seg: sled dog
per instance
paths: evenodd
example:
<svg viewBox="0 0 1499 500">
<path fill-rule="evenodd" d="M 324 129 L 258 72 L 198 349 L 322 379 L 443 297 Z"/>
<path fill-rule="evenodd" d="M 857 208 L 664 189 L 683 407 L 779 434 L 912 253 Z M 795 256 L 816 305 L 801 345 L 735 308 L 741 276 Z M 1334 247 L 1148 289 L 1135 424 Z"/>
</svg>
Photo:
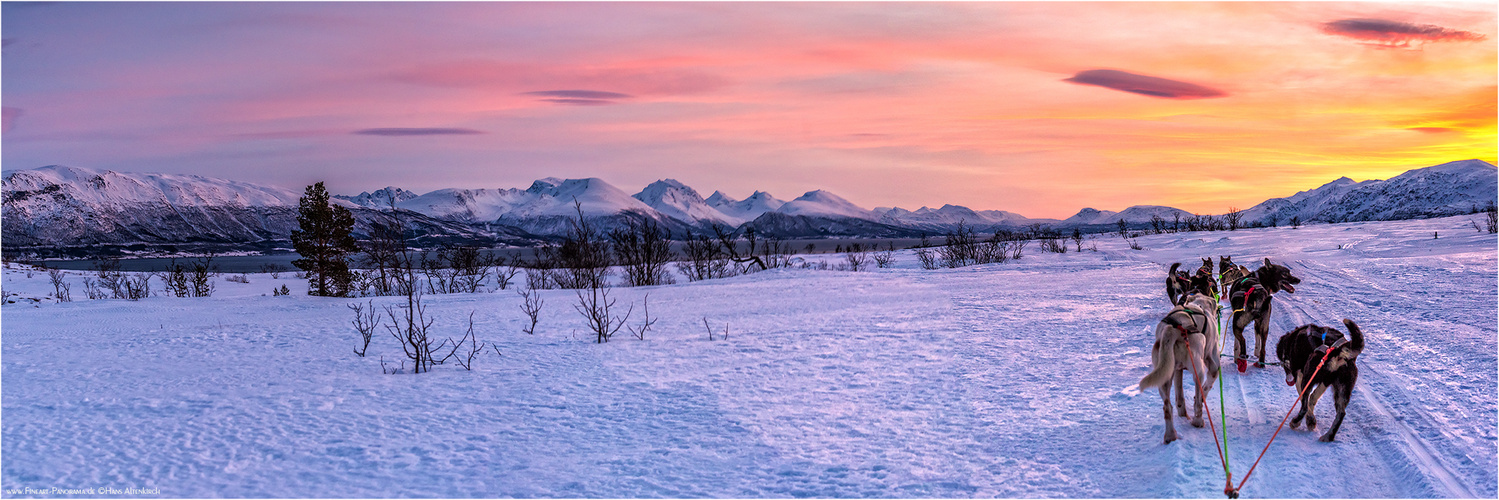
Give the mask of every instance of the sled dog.
<svg viewBox="0 0 1499 500">
<path fill-rule="evenodd" d="M 1184 371 L 1192 371 L 1194 383 L 1194 411 L 1190 423 L 1195 427 L 1202 427 L 1204 423 L 1202 418 L 1205 393 L 1220 370 L 1219 358 L 1221 350 L 1218 322 L 1218 304 L 1211 297 L 1195 293 L 1189 293 L 1182 304 L 1169 311 L 1156 327 L 1156 340 L 1152 348 L 1152 369 L 1138 384 L 1142 391 L 1153 387 L 1159 389 L 1165 421 L 1164 443 L 1169 443 L 1177 439 L 1170 396 L 1170 390 L 1174 384 L 1176 411 L 1184 418 L 1187 414 L 1184 396 Z"/>
<path fill-rule="evenodd" d="M 1299 401 L 1301 410 L 1291 421 L 1292 428 L 1297 428 L 1304 417 L 1308 431 L 1316 430 L 1315 405 L 1329 387 L 1333 392 L 1336 416 L 1330 429 L 1318 441 L 1332 442 L 1342 423 L 1358 374 L 1355 362 L 1365 345 L 1362 331 L 1352 320 L 1343 319 L 1352 340 L 1344 342 L 1344 334 L 1336 329 L 1311 324 L 1305 325 L 1283 335 L 1277 345 L 1277 355 L 1286 374 L 1286 383 L 1295 387 L 1299 394 L 1306 391 Z M 1331 351 L 1321 369 L 1316 369 L 1329 349 Z"/>
<path fill-rule="evenodd" d="M 1251 322 L 1255 322 L 1255 335 L 1257 343 L 1255 351 L 1255 367 L 1263 368 L 1272 306 L 1271 296 L 1282 289 L 1289 293 L 1295 293 L 1294 285 L 1301 282 L 1287 267 L 1274 264 L 1266 257 L 1263 266 L 1243 278 L 1236 280 L 1231 288 L 1229 299 L 1233 311 L 1229 323 L 1235 340 L 1234 355 L 1237 368 L 1241 372 L 1246 371 L 1246 342 L 1243 331 Z"/>
</svg>

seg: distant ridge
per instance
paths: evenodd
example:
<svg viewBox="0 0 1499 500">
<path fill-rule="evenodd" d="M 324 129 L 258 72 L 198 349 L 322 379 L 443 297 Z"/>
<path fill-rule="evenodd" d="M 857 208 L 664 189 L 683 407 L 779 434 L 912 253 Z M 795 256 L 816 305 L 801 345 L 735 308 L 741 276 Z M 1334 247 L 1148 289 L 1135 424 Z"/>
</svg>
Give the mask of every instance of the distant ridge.
<svg viewBox="0 0 1499 500">
<path fill-rule="evenodd" d="M 394 203 L 419 233 L 419 241 L 525 245 L 563 234 L 579 203 L 586 217 L 606 231 L 628 218 L 651 217 L 678 238 L 722 226 L 783 237 L 900 237 L 948 232 L 962 224 L 982 232 L 1035 225 L 1096 230 L 1122 222 L 1142 228 L 1156 216 L 1168 221 L 1193 215 L 1173 207 L 1138 205 L 1118 212 L 1085 208 L 1067 219 L 1033 219 L 1001 210 L 978 211 L 956 205 L 908 210 L 897 207 L 862 208 L 827 190 L 812 190 L 788 202 L 758 190 L 742 201 L 717 191 L 704 200 L 693 188 L 673 179 L 657 180 L 633 196 L 599 178 L 567 179 L 549 177 L 536 180 L 528 188 L 442 189 L 419 195 L 395 186 L 335 199 L 355 211 L 362 232 Z M 201 176 L 118 172 L 56 165 L 4 173 L 3 237 L 5 249 L 65 247 L 86 251 L 90 245 L 128 245 L 221 244 L 268 248 L 284 242 L 294 227 L 299 191 Z M 1287 197 L 1270 199 L 1242 212 L 1244 224 L 1285 224 L 1295 217 L 1306 223 L 1422 218 L 1461 214 L 1497 202 L 1499 181 L 1495 166 L 1480 160 L 1465 160 L 1411 170 L 1390 179 L 1356 182 L 1345 177 Z"/>
</svg>

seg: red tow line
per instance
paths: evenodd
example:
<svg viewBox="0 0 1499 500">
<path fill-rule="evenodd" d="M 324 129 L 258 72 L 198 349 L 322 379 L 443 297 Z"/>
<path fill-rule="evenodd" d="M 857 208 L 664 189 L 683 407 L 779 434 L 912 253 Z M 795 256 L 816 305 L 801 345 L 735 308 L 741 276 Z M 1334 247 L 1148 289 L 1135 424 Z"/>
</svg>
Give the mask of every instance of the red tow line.
<svg viewBox="0 0 1499 500">
<path fill-rule="evenodd" d="M 1184 341 L 1189 355 L 1188 367 L 1192 369 L 1194 377 L 1194 383 L 1197 393 L 1197 399 L 1202 405 L 1207 415 L 1207 419 L 1214 438 L 1217 449 L 1226 475 L 1225 492 L 1231 498 L 1237 498 L 1236 492 L 1232 492 L 1232 481 L 1226 458 L 1224 454 L 1223 444 L 1218 440 L 1218 433 L 1213 421 L 1212 415 L 1200 382 L 1201 376 L 1194 365 L 1190 361 L 1196 357 L 1191 348 L 1190 341 Z M 1178 329 L 1186 333 L 1184 328 L 1177 326 Z"/>
<path fill-rule="evenodd" d="M 1301 402 L 1306 391 L 1313 385 L 1312 381 L 1333 351 L 1342 345 L 1341 340 L 1328 349 L 1300 392 L 1296 401 L 1286 413 L 1281 422 L 1261 453 L 1249 470 L 1241 480 L 1238 487 L 1229 487 L 1225 489 L 1225 494 L 1230 498 L 1238 498 L 1238 493 L 1242 488 L 1278 434 L 1291 414 L 1296 409 L 1296 404 Z"/>
</svg>

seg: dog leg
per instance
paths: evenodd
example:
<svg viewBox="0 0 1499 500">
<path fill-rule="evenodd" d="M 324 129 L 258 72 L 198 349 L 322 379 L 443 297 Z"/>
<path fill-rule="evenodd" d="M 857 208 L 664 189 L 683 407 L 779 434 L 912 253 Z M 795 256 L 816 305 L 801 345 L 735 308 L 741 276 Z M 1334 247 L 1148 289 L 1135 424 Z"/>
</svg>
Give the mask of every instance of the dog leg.
<svg viewBox="0 0 1499 500">
<path fill-rule="evenodd" d="M 1185 418 L 1188 414 L 1185 401 L 1183 387 L 1184 378 L 1182 370 L 1177 370 L 1174 375 L 1172 380 L 1172 384 L 1174 388 L 1177 413 Z"/>
<path fill-rule="evenodd" d="M 1320 398 L 1328 388 L 1328 385 L 1318 384 L 1307 397 L 1306 408 L 1306 428 L 1309 432 L 1315 430 L 1317 426 L 1315 415 L 1315 407 Z"/>
<path fill-rule="evenodd" d="M 1303 392 L 1306 382 L 1303 378 L 1303 374 L 1297 373 L 1295 386 L 1298 394 L 1303 394 L 1296 402 L 1300 406 L 1300 410 L 1291 420 L 1291 429 L 1297 429 L 1300 427 L 1301 422 L 1307 413 L 1307 406 L 1305 403 L 1305 396 Z"/>
<path fill-rule="evenodd" d="M 1334 398 L 1336 413 L 1335 419 L 1328 432 L 1318 440 L 1322 442 L 1332 442 L 1334 439 L 1344 419 L 1347 405 L 1351 398 L 1351 385 L 1344 384 L 1340 384 L 1334 388 Z"/>
<path fill-rule="evenodd" d="M 1271 304 L 1267 302 L 1264 307 L 1264 312 L 1256 318 L 1255 323 L 1256 350 L 1255 355 L 1256 358 L 1254 366 L 1258 368 L 1265 368 L 1264 360 L 1266 359 L 1266 345 L 1269 332 L 1269 319 L 1271 316 Z"/>
<path fill-rule="evenodd" d="M 1165 425 L 1164 444 L 1168 444 L 1174 441 L 1178 438 L 1173 422 L 1173 415 L 1170 400 L 1170 391 L 1169 384 L 1158 387 L 1162 400 Z"/>
<path fill-rule="evenodd" d="M 1190 422 L 1192 426 L 1199 428 L 1204 427 L 1203 415 L 1203 411 L 1205 403 L 1204 398 L 1206 391 L 1204 384 L 1204 380 L 1199 380 L 1207 370 L 1200 358 L 1193 358 L 1190 363 L 1196 368 L 1193 377 L 1194 384 L 1193 407 L 1193 415 Z"/>
<path fill-rule="evenodd" d="M 1234 349 L 1235 363 L 1237 368 L 1240 373 L 1244 373 L 1247 369 L 1245 357 L 1246 353 L 1246 341 L 1244 337 L 1244 330 L 1248 325 L 1248 314 L 1244 312 L 1234 312 L 1231 319 L 1231 326 L 1234 337 Z"/>
</svg>

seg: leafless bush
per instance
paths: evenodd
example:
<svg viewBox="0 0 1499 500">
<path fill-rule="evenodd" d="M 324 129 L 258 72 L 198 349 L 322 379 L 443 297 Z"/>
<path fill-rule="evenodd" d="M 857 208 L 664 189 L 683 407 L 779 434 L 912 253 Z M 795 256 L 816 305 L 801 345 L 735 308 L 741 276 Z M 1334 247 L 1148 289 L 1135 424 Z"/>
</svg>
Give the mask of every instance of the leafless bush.
<svg viewBox="0 0 1499 500">
<path fill-rule="evenodd" d="M 48 269 L 47 272 L 52 285 L 54 286 L 54 297 L 60 302 L 71 302 L 70 287 L 65 280 L 65 273 L 58 269 Z"/>
<path fill-rule="evenodd" d="M 1084 238 L 1082 234 L 1079 229 L 1075 228 L 1070 238 L 1074 241 L 1076 247 L 1076 251 L 1081 253 L 1082 249 L 1081 244 Z M 1159 219 L 1159 216 L 1155 216 L 1156 219 Z M 1156 232 L 1159 234 L 1159 231 Z"/>
<path fill-rule="evenodd" d="M 1010 248 L 1010 260 L 1020 260 L 1023 256 L 1023 251 L 1029 240 L 1018 239 L 1016 240 L 1012 240 L 1009 246 Z"/>
<path fill-rule="evenodd" d="M 150 280 L 154 273 L 138 273 L 124 278 L 122 282 L 123 298 L 133 301 L 149 297 L 151 293 L 150 286 Z"/>
<path fill-rule="evenodd" d="M 380 324 L 382 319 L 371 301 L 367 304 L 349 304 L 345 306 L 354 311 L 355 318 L 351 323 L 361 335 L 362 341 L 362 346 L 353 350 L 359 357 L 364 357 L 374 332 Z M 276 294 L 281 295 L 278 290 Z"/>
<path fill-rule="evenodd" d="M 645 340 L 646 334 L 653 326 L 657 320 L 650 317 L 648 304 L 649 294 L 646 294 L 643 300 L 643 321 L 640 327 L 636 328 L 628 325 L 626 327 L 634 337 L 641 341 Z"/>
<path fill-rule="evenodd" d="M 625 286 L 650 286 L 675 283 L 667 268 L 667 263 L 672 261 L 673 253 L 670 248 L 670 233 L 660 227 L 656 220 L 646 215 L 631 212 L 627 214 L 625 226 L 616 229 L 608 233 L 618 263 L 625 273 Z"/>
<path fill-rule="evenodd" d="M 932 270 L 940 267 L 937 260 L 937 256 L 935 251 L 931 250 L 931 243 L 926 235 L 922 234 L 920 242 L 915 252 L 920 264 L 923 269 Z"/>
<path fill-rule="evenodd" d="M 519 262 L 519 258 L 509 259 L 503 256 L 497 256 L 494 260 L 496 286 L 498 290 L 503 290 L 507 289 L 511 286 L 515 276 L 520 272 Z"/>
<path fill-rule="evenodd" d="M 249 282 L 247 275 L 243 273 L 239 273 L 241 274 L 227 276 L 224 280 L 231 282 L 235 282 L 239 283 L 248 284 Z"/>
<path fill-rule="evenodd" d="M 1008 249 L 1015 236 L 1007 232 L 998 231 L 982 242 L 977 244 L 974 251 L 973 260 L 975 264 L 1002 263 L 1008 259 Z"/>
<path fill-rule="evenodd" d="M 584 317 L 589 330 L 596 334 L 596 343 L 605 343 L 623 326 L 633 310 L 632 304 L 622 317 L 617 315 L 615 307 L 616 299 L 610 297 L 611 288 L 603 284 L 575 291 L 579 302 L 573 306 Z"/>
<path fill-rule="evenodd" d="M 439 363 L 434 359 L 434 352 L 440 350 L 448 341 L 435 345 L 429 331 L 433 321 L 425 316 L 425 308 L 421 301 L 422 297 L 420 292 L 414 289 L 406 295 L 408 304 L 398 307 L 386 306 L 385 310 L 392 323 L 386 326 L 387 331 L 399 341 L 407 358 L 413 361 L 413 374 L 419 374 L 431 370 L 432 365 Z M 398 314 L 397 309 L 403 310 Z"/>
<path fill-rule="evenodd" d="M 1136 250 L 1143 250 L 1143 246 L 1139 245 L 1137 240 L 1133 239 L 1127 239 L 1128 244 L 1131 249 Z"/>
<path fill-rule="evenodd" d="M 727 340 L 729 337 L 729 326 L 727 322 L 725 324 L 721 336 L 715 339 L 715 333 L 713 329 L 710 325 L 706 317 L 703 317 L 703 322 L 707 331 L 709 341 L 722 340 Z"/>
<path fill-rule="evenodd" d="M 217 268 L 212 265 L 210 257 L 193 261 L 189 278 L 192 297 L 210 297 L 215 290 L 215 286 L 211 279 Z"/>
<path fill-rule="evenodd" d="M 473 312 L 471 312 L 468 321 L 468 327 L 465 336 L 455 343 L 455 349 L 462 346 L 466 341 L 469 345 L 469 347 L 457 352 L 453 359 L 466 370 L 472 371 L 473 361 L 478 354 L 483 352 L 488 343 L 484 342 L 479 342 L 473 332 Z M 495 352 L 498 354 L 497 347 Z"/>
<path fill-rule="evenodd" d="M 1492 202 L 1484 209 L 1486 216 L 1486 223 L 1485 228 L 1488 233 L 1492 234 L 1499 233 L 1499 206 Z"/>
<path fill-rule="evenodd" d="M 581 208 L 581 202 L 574 200 L 577 219 L 568 219 L 569 225 L 568 233 L 563 236 L 561 244 L 556 247 L 543 247 L 543 251 L 554 250 L 554 255 L 548 256 L 557 264 L 559 271 L 552 278 L 561 289 L 596 289 L 604 286 L 611 268 L 609 243 L 604 235 L 600 234 L 586 219 Z"/>
<path fill-rule="evenodd" d="M 119 260 L 114 258 L 103 258 L 95 263 L 95 268 L 98 284 L 101 288 L 108 290 L 113 298 L 119 299 L 127 297 L 126 286 L 126 278 L 120 269 L 121 265 Z"/>
<path fill-rule="evenodd" d="M 759 238 L 753 227 L 745 227 L 742 235 L 723 226 L 715 224 L 712 228 L 720 245 L 722 256 L 735 264 L 735 271 L 740 274 L 769 269 L 771 267 L 757 250 Z M 746 249 L 741 252 L 740 245 L 741 240 L 746 243 Z"/>
<path fill-rule="evenodd" d="M 685 239 L 683 248 L 685 261 L 677 263 L 678 271 L 687 277 L 689 281 L 696 281 L 728 277 L 734 275 L 730 262 L 724 254 L 718 242 L 708 236 L 699 234 Z"/>
<path fill-rule="evenodd" d="M 274 279 L 279 279 L 280 273 L 287 271 L 288 267 L 278 264 L 270 263 L 260 265 L 261 273 L 268 274 Z"/>
<path fill-rule="evenodd" d="M 404 361 L 403 359 L 398 367 L 391 368 L 387 368 L 386 364 L 382 354 L 380 361 L 382 369 L 382 374 L 399 374 L 404 373 Z"/>
<path fill-rule="evenodd" d="M 961 220 L 955 231 L 947 233 L 945 245 L 937 250 L 938 257 L 944 267 L 953 268 L 963 267 L 973 263 L 977 248 L 976 236 L 971 228 L 967 228 Z"/>
<path fill-rule="evenodd" d="M 866 269 L 870 261 L 868 252 L 866 247 L 858 243 L 853 243 L 848 247 L 844 257 L 849 270 L 854 272 L 858 272 Z"/>
<path fill-rule="evenodd" d="M 110 297 L 110 295 L 99 283 L 92 279 L 85 277 L 83 283 L 85 288 L 86 296 L 91 300 L 105 299 Z"/>
<path fill-rule="evenodd" d="M 888 247 L 886 250 L 873 252 L 871 255 L 878 268 L 888 268 L 894 263 L 895 249 L 893 242 L 890 242 Z"/>
<path fill-rule="evenodd" d="M 539 319 L 539 314 L 543 305 L 543 301 L 540 296 L 540 293 L 533 290 L 525 289 L 518 289 L 517 291 L 523 299 L 523 303 L 520 307 L 530 320 L 530 326 L 523 328 L 523 332 L 529 334 L 534 334 L 535 329 Z"/>
</svg>

